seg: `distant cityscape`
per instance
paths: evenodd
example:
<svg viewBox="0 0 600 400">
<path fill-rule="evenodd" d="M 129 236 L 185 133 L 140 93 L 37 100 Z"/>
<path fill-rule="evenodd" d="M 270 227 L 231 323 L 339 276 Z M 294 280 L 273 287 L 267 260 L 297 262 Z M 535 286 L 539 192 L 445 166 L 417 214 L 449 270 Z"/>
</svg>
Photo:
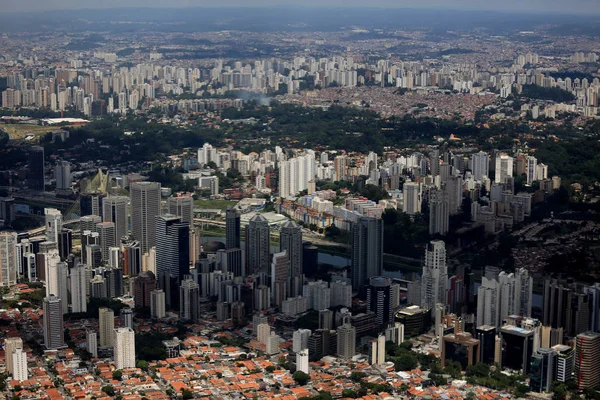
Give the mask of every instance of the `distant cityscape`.
<svg viewBox="0 0 600 400">
<path fill-rule="evenodd" d="M 597 36 L 561 33 L 545 24 L 532 29 L 498 36 L 481 30 L 434 32 L 429 28 L 369 29 L 357 26 L 335 32 L 247 32 L 226 30 L 206 32 L 86 32 L 3 33 L 0 43 L 0 295 L 0 340 L 0 390 L 7 399 L 173 399 L 409 399 L 600 398 L 600 155 L 598 112 L 600 69 Z"/>
</svg>

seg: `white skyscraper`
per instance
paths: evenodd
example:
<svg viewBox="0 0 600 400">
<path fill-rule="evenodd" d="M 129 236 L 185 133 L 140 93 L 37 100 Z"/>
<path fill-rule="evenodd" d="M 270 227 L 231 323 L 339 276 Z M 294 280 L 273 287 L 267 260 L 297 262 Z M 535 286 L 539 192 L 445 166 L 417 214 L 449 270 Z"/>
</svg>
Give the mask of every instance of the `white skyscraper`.
<svg viewBox="0 0 600 400">
<path fill-rule="evenodd" d="M 505 154 L 496 157 L 495 174 L 495 183 L 504 183 L 507 177 L 513 177 L 513 158 Z"/>
<path fill-rule="evenodd" d="M 46 236 L 46 240 L 52 242 L 58 242 L 59 233 L 62 229 L 62 214 L 59 210 L 50 208 L 44 209 L 45 217 Z"/>
<path fill-rule="evenodd" d="M 115 367 L 120 370 L 128 368 L 134 368 L 136 364 L 135 359 L 135 332 L 130 328 L 119 328 L 114 330 L 114 335 L 115 339 L 114 344 L 114 357 Z"/>
<path fill-rule="evenodd" d="M 165 305 L 165 292 L 160 289 L 156 289 L 151 292 L 151 317 L 159 319 L 164 318 L 166 314 Z"/>
<path fill-rule="evenodd" d="M 480 152 L 473 155 L 471 159 L 471 169 L 473 177 L 477 181 L 483 181 L 483 177 L 489 177 L 489 164 L 490 160 L 488 154 L 484 152 Z"/>
<path fill-rule="evenodd" d="M 64 330 L 62 306 L 62 300 L 54 295 L 52 295 L 45 297 L 43 303 L 44 341 L 46 349 L 58 349 L 65 346 L 64 337 Z"/>
<path fill-rule="evenodd" d="M 346 320 L 342 326 L 338 327 L 337 332 L 337 353 L 340 358 L 348 360 L 352 358 L 356 353 L 356 330 L 349 322 L 346 317 Z"/>
<path fill-rule="evenodd" d="M 71 271 L 71 297 L 72 313 L 83 313 L 87 312 L 87 295 L 86 297 L 88 283 L 87 278 L 87 271 L 84 264 L 77 264 Z"/>
<path fill-rule="evenodd" d="M 98 356 L 98 343 L 97 332 L 93 330 L 87 330 L 86 333 L 86 345 L 87 351 L 93 356 L 91 357 L 97 358 Z"/>
<path fill-rule="evenodd" d="M 537 180 L 537 160 L 536 158 L 532 156 L 528 156 L 526 159 L 525 172 L 526 174 L 527 184 L 531 184 L 535 181 Z"/>
<path fill-rule="evenodd" d="M 421 212 L 421 184 L 414 182 L 405 182 L 403 185 L 403 207 L 402 211 L 410 215 L 413 215 Z"/>
<path fill-rule="evenodd" d="M 378 338 L 371 341 L 371 348 L 370 361 L 371 365 L 376 365 L 381 366 L 385 365 L 385 358 L 386 354 L 385 347 L 386 339 L 384 335 L 379 335 Z"/>
<path fill-rule="evenodd" d="M 266 323 L 260 323 L 256 329 L 257 334 L 257 338 L 259 342 L 266 345 L 267 342 L 271 332 L 271 330 L 270 326 Z"/>
<path fill-rule="evenodd" d="M 500 286 L 497 280 L 488 278 L 484 276 L 482 279 L 482 283 L 478 290 L 477 307 L 477 326 L 488 325 L 496 327 L 500 326 Z"/>
<path fill-rule="evenodd" d="M 23 349 L 23 340 L 19 337 L 11 337 L 5 339 L 4 343 L 5 357 L 5 362 L 8 373 L 13 374 L 13 362 L 12 357 L 14 352 L 18 349 Z"/>
<path fill-rule="evenodd" d="M 447 304 L 447 285 L 448 275 L 446 261 L 446 255 L 445 242 L 437 240 L 429 243 L 425 252 L 425 262 L 421 282 L 421 306 L 426 309 L 432 309 L 438 303 Z"/>
<path fill-rule="evenodd" d="M 293 333 L 293 351 L 297 353 L 303 349 L 308 348 L 308 341 L 311 334 L 311 330 L 307 329 L 299 329 Z"/>
<path fill-rule="evenodd" d="M 310 369 L 309 366 L 309 350 L 306 348 L 296 353 L 296 370 L 304 372 L 305 374 L 309 374 Z"/>
<path fill-rule="evenodd" d="M 5 287 L 9 287 L 17 284 L 17 258 L 15 252 L 17 244 L 17 232 L 3 231 L 0 234 L 0 286 Z"/>
<path fill-rule="evenodd" d="M 269 356 L 270 355 L 276 354 L 280 352 L 280 348 L 281 338 L 273 331 L 272 331 L 269 336 L 267 340 L 266 347 L 266 352 Z"/>
<path fill-rule="evenodd" d="M 28 379 L 27 356 L 26 352 L 21 348 L 16 348 L 12 354 L 11 358 L 12 366 L 11 365 L 12 371 L 13 379 L 19 382 L 24 381 Z"/>
<path fill-rule="evenodd" d="M 104 307 L 99 309 L 99 347 L 112 347 L 114 344 L 114 310 Z"/>
<path fill-rule="evenodd" d="M 46 293 L 46 297 L 52 295 L 59 296 L 58 271 L 58 265 L 60 262 L 60 258 L 58 250 L 55 245 L 54 247 L 49 246 L 48 250 L 46 251 L 44 259 L 45 261 Z"/>
</svg>

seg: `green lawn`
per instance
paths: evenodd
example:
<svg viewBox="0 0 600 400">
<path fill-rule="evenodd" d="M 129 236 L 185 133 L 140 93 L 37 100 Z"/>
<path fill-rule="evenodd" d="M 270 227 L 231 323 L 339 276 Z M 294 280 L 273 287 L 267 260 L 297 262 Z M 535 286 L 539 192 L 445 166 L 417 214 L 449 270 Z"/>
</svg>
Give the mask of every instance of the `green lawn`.
<svg viewBox="0 0 600 400">
<path fill-rule="evenodd" d="M 237 203 L 237 201 L 223 200 L 195 200 L 195 207 L 199 208 L 208 209 L 215 209 L 226 210 L 227 208 L 235 206 Z"/>
</svg>

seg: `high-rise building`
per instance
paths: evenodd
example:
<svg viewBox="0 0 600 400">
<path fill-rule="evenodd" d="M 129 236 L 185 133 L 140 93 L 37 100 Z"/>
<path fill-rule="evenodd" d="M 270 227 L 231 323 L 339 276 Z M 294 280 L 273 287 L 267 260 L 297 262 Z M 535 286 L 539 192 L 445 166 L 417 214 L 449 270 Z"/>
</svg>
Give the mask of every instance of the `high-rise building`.
<svg viewBox="0 0 600 400">
<path fill-rule="evenodd" d="M 560 382 L 565 382 L 572 379 L 573 375 L 575 360 L 575 352 L 572 347 L 565 345 L 561 344 L 558 344 L 551 347 L 557 354 L 557 367 L 556 380 Z"/>
<path fill-rule="evenodd" d="M 52 350 L 65 347 L 63 317 L 62 300 L 56 296 L 52 294 L 44 298 L 43 305 L 43 310 L 44 314 L 43 318 L 44 326 L 44 344 L 47 349 Z"/>
<path fill-rule="evenodd" d="M 523 374 L 528 374 L 531 364 L 531 359 L 533 354 L 534 340 L 534 331 L 510 325 L 505 325 L 499 329 L 499 333 L 501 346 L 501 367 L 523 372 Z"/>
<path fill-rule="evenodd" d="M 271 355 L 276 354 L 280 352 L 280 348 L 281 338 L 273 331 L 272 331 L 269 336 L 266 343 L 266 354 Z"/>
<path fill-rule="evenodd" d="M 431 174 L 434 178 L 440 174 L 440 151 L 439 149 L 435 149 L 431 151 L 430 156 L 430 168 Z"/>
<path fill-rule="evenodd" d="M 404 324 L 397 322 L 393 323 L 395 324 L 389 326 L 385 331 L 385 335 L 386 341 L 390 341 L 398 345 L 404 342 Z"/>
<path fill-rule="evenodd" d="M 299 290 L 301 283 L 303 272 L 302 257 L 303 253 L 302 232 L 300 227 L 294 221 L 288 221 L 282 225 L 280 233 L 280 251 L 285 251 L 289 261 L 290 278 L 292 282 L 290 295 L 295 296 L 300 295 Z M 299 280 L 299 284 L 295 286 L 294 281 L 295 279 Z"/>
<path fill-rule="evenodd" d="M 290 263 L 286 252 L 284 250 L 283 252 L 277 253 L 273 255 L 273 260 L 271 264 L 271 270 L 270 277 L 271 285 L 272 303 L 276 306 L 280 307 L 283 302 L 288 296 L 288 292 L 289 266 Z"/>
<path fill-rule="evenodd" d="M 190 243 L 189 236 L 189 224 L 181 221 L 181 218 L 171 214 L 156 217 L 156 233 L 157 237 L 156 252 L 156 268 L 159 287 L 165 291 L 167 308 L 176 307 L 179 302 L 178 297 L 178 292 L 179 285 L 185 275 L 189 274 L 189 247 Z"/>
<path fill-rule="evenodd" d="M 308 347 L 308 340 L 312 333 L 310 329 L 299 329 L 293 332 L 293 351 L 297 353 Z"/>
<path fill-rule="evenodd" d="M 57 245 L 59 253 L 59 255 L 62 260 L 66 260 L 72 251 L 72 238 L 73 234 L 72 230 L 63 228 L 59 233 Z"/>
<path fill-rule="evenodd" d="M 579 390 L 583 390 L 589 388 L 596 388 L 600 383 L 600 333 L 588 331 L 577 335 L 575 341 L 575 378 L 577 382 Z"/>
<path fill-rule="evenodd" d="M 530 369 L 530 387 L 532 391 L 540 393 L 543 392 L 550 392 L 552 383 L 556 380 L 557 368 L 557 354 L 552 348 L 540 348 L 532 355 L 532 359 Z"/>
<path fill-rule="evenodd" d="M 228 208 L 226 212 L 226 249 L 241 248 L 241 239 L 240 216 L 236 210 L 232 208 Z"/>
<path fill-rule="evenodd" d="M 119 244 L 122 238 L 128 236 L 128 198 L 125 196 L 109 196 L 102 201 L 102 213 L 103 221 L 114 223 L 114 241 L 115 245 Z"/>
<path fill-rule="evenodd" d="M 0 234 L 0 286 L 5 287 L 10 287 L 17 284 L 17 255 L 14 253 L 17 245 L 17 232 L 3 231 Z"/>
<path fill-rule="evenodd" d="M 199 317 L 199 285 L 193 280 L 191 276 L 187 276 L 181 283 L 179 300 L 180 298 L 180 318 L 184 320 L 197 321 Z"/>
<path fill-rule="evenodd" d="M 24 381 L 28 379 L 27 356 L 26 352 L 21 348 L 17 348 L 12 354 L 11 360 L 12 366 L 12 373 L 13 379 L 19 382 Z"/>
<path fill-rule="evenodd" d="M 170 197 L 168 200 L 168 213 L 180 217 L 182 222 L 187 223 L 191 226 L 193 223 L 193 210 L 194 206 L 193 202 L 193 198 L 190 194 L 186 196 L 182 196 Z"/>
<path fill-rule="evenodd" d="M 271 329 L 267 322 L 263 323 L 260 323 L 256 328 L 257 340 L 261 343 L 266 345 L 266 344 L 271 333 Z"/>
<path fill-rule="evenodd" d="M 76 313 L 83 313 L 87 312 L 87 293 L 88 277 L 85 265 L 81 264 L 77 264 L 74 268 L 71 269 L 71 312 Z"/>
<path fill-rule="evenodd" d="M 309 374 L 310 370 L 309 363 L 309 350 L 306 348 L 296 353 L 296 370 L 304 372 L 305 374 Z"/>
<path fill-rule="evenodd" d="M 134 287 L 133 291 L 134 299 L 135 306 L 138 308 L 151 307 L 151 294 L 156 288 L 156 278 L 154 274 L 150 271 L 144 271 L 137 276 L 134 281 Z"/>
<path fill-rule="evenodd" d="M 134 239 L 140 242 L 141 249 L 143 254 L 148 252 L 150 248 L 156 246 L 156 217 L 160 215 L 161 211 L 161 204 L 160 200 L 161 192 L 161 187 L 160 183 L 143 181 L 145 182 L 135 182 L 130 185 L 131 217 L 131 232 Z"/>
<path fill-rule="evenodd" d="M 86 330 L 86 348 L 93 358 L 97 358 L 98 356 L 98 340 L 96 331 L 92 330 Z"/>
<path fill-rule="evenodd" d="M 261 272 L 266 272 L 269 270 L 270 262 L 270 231 L 268 222 L 265 217 L 260 214 L 256 214 L 251 218 L 247 227 L 246 228 L 246 257 L 247 273 L 254 274 Z"/>
<path fill-rule="evenodd" d="M 379 335 L 377 339 L 373 339 L 370 344 L 371 348 L 370 355 L 370 365 L 376 365 L 381 366 L 385 365 L 386 359 L 385 361 L 386 355 L 385 346 L 386 340 L 384 335 Z"/>
<path fill-rule="evenodd" d="M 592 311 L 593 298 L 576 285 L 572 283 L 568 284 L 562 284 L 554 280 L 546 279 L 544 286 L 544 305 L 542 322 L 544 326 L 550 326 L 553 328 L 563 328 L 566 334 L 573 336 L 590 330 L 590 326 Z"/>
<path fill-rule="evenodd" d="M 475 336 L 480 342 L 480 353 L 479 360 L 484 363 L 489 365 L 493 365 L 495 361 L 496 328 L 495 326 L 485 325 L 481 325 L 476 328 Z"/>
<path fill-rule="evenodd" d="M 484 177 L 489 177 L 489 166 L 490 160 L 489 155 L 485 152 L 480 152 L 473 155 L 471 159 L 471 171 L 473 176 L 476 181 L 483 181 Z"/>
<path fill-rule="evenodd" d="M 114 357 L 115 367 L 119 370 L 129 368 L 133 368 L 136 366 L 135 359 L 135 332 L 130 328 L 119 328 L 113 330 L 114 339 Z"/>
<path fill-rule="evenodd" d="M 344 322 L 341 326 L 337 328 L 337 353 L 340 358 L 347 360 L 351 359 L 356 353 L 356 328 L 354 328 L 347 319 Z"/>
<path fill-rule="evenodd" d="M 133 329 L 133 311 L 130 307 L 125 307 L 120 310 L 120 327 L 127 327 Z"/>
<path fill-rule="evenodd" d="M 133 241 L 127 243 L 122 246 L 122 264 L 123 274 L 127 276 L 134 276 L 140 274 L 142 270 L 142 257 L 140 245 L 138 241 Z"/>
<path fill-rule="evenodd" d="M 44 148 L 40 146 L 32 146 L 29 151 L 28 158 L 28 162 L 27 185 L 29 189 L 39 191 L 45 191 L 45 175 L 44 152 Z"/>
<path fill-rule="evenodd" d="M 506 154 L 502 154 L 496 157 L 495 170 L 495 183 L 505 183 L 508 177 L 513 177 L 513 171 L 514 159 Z"/>
<path fill-rule="evenodd" d="M 57 291 L 56 295 L 62 300 L 62 308 L 63 314 L 68 313 L 68 292 L 69 288 L 68 286 L 69 268 L 66 262 L 61 262 L 56 264 L 56 273 Z"/>
<path fill-rule="evenodd" d="M 421 185 L 416 182 L 405 182 L 403 185 L 403 206 L 402 211 L 410 215 L 413 215 L 421 212 Z"/>
<path fill-rule="evenodd" d="M 449 229 L 450 205 L 448 193 L 444 183 L 441 189 L 432 188 L 429 192 L 429 231 L 430 235 L 438 234 L 443 235 L 447 234 Z"/>
<path fill-rule="evenodd" d="M 354 225 L 352 232 L 352 264 L 351 268 L 353 289 L 358 290 L 368 283 L 368 279 L 375 276 L 381 276 L 383 269 L 383 221 L 379 219 L 367 217 L 362 217 Z"/>
<path fill-rule="evenodd" d="M 441 364 L 443 368 L 447 360 L 455 361 L 460 363 L 463 370 L 465 370 L 469 366 L 474 365 L 480 361 L 480 342 L 478 339 L 474 339 L 470 333 L 464 332 L 459 332 L 443 336 L 441 346 Z"/>
<path fill-rule="evenodd" d="M 482 279 L 482 283 L 478 290 L 477 307 L 477 326 L 487 325 L 495 327 L 499 327 L 501 322 L 500 312 L 501 314 L 500 305 L 500 285 L 496 279 L 488 279 L 485 275 Z"/>
<path fill-rule="evenodd" d="M 99 235 L 100 241 L 101 256 L 103 262 L 108 262 L 109 258 L 109 248 L 116 246 L 115 237 L 115 224 L 112 222 L 104 222 L 97 224 L 97 231 Z"/>
<path fill-rule="evenodd" d="M 165 295 L 164 291 L 160 289 L 156 289 L 151 292 L 151 317 L 158 319 L 164 318 L 166 316 L 165 303 Z"/>
<path fill-rule="evenodd" d="M 114 344 L 114 310 L 108 308 L 103 307 L 99 309 L 99 347 L 112 347 Z"/>
<path fill-rule="evenodd" d="M 51 208 L 45 208 L 44 210 L 45 218 L 46 240 L 50 242 L 58 242 L 59 233 L 61 232 L 63 219 L 62 214 L 59 210 Z"/>
<path fill-rule="evenodd" d="M 67 190 L 71 189 L 72 179 L 71 170 L 71 166 L 69 162 L 65 161 L 58 161 L 55 169 L 56 189 L 59 190 Z"/>
<path fill-rule="evenodd" d="M 446 296 L 448 276 L 446 260 L 446 250 L 444 241 L 436 240 L 429 243 L 425 252 L 425 263 L 423 270 L 421 281 L 421 307 L 428 309 L 432 309 L 438 303 L 446 304 L 447 300 Z"/>
<path fill-rule="evenodd" d="M 5 360 L 6 368 L 9 374 L 14 374 L 13 365 L 13 353 L 18 349 L 23 349 L 23 343 L 22 338 L 18 337 L 12 337 L 4 339 Z"/>
<path fill-rule="evenodd" d="M 532 184 L 533 182 L 538 180 L 537 177 L 537 160 L 536 158 L 532 156 L 528 156 L 525 161 L 525 171 L 527 184 Z"/>
<path fill-rule="evenodd" d="M 391 279 L 387 277 L 378 276 L 369 278 L 369 284 L 367 287 L 367 312 L 375 312 L 377 327 L 382 328 L 387 327 L 393 320 L 393 311 L 391 301 Z"/>
<path fill-rule="evenodd" d="M 80 208 L 81 216 L 88 216 L 92 215 L 102 217 L 103 209 L 103 200 L 107 194 L 100 192 L 92 192 L 90 193 L 83 193 L 80 197 Z M 101 222 L 101 219 L 96 222 L 96 223 Z"/>
</svg>

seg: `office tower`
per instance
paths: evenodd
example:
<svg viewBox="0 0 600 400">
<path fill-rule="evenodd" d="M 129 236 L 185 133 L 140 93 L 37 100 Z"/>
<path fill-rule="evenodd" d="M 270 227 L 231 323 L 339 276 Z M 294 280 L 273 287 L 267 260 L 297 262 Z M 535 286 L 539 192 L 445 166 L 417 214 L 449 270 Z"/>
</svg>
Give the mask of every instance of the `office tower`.
<svg viewBox="0 0 600 400">
<path fill-rule="evenodd" d="M 525 168 L 526 180 L 527 184 L 531 185 L 533 182 L 538 180 L 537 177 L 537 160 L 535 157 L 531 156 L 527 156 L 525 160 Z"/>
<path fill-rule="evenodd" d="M 281 338 L 273 331 L 272 331 L 269 336 L 266 343 L 266 353 L 267 355 L 271 355 L 276 354 L 280 352 L 280 348 Z"/>
<path fill-rule="evenodd" d="M 430 235 L 438 234 L 443 235 L 447 234 L 449 229 L 450 208 L 448 192 L 445 189 L 445 184 L 442 189 L 431 188 L 429 194 L 429 207 L 430 211 L 429 220 L 429 231 Z"/>
<path fill-rule="evenodd" d="M 247 227 L 246 228 L 246 257 L 247 273 L 252 275 L 261 272 L 266 272 L 269 270 L 270 260 L 270 231 L 268 223 L 265 217 L 260 214 L 256 214 L 251 218 Z"/>
<path fill-rule="evenodd" d="M 321 281 L 317 281 L 315 282 L 309 282 L 303 286 L 303 295 L 307 300 L 307 308 L 317 310 L 323 310 L 331 307 L 331 291 L 329 287 L 327 282 Z"/>
<path fill-rule="evenodd" d="M 304 372 L 305 374 L 309 374 L 310 370 L 309 365 L 309 350 L 306 348 L 296 353 L 296 370 Z"/>
<path fill-rule="evenodd" d="M 293 221 L 288 221 L 282 225 L 280 233 L 280 251 L 285 251 L 289 260 L 290 274 L 290 278 L 292 282 L 292 290 L 290 294 L 291 296 L 295 296 L 299 295 L 299 288 L 302 283 L 302 277 L 303 273 L 302 266 L 303 247 L 302 240 L 302 232 L 300 227 Z M 294 284 L 294 280 L 298 280 L 298 284 Z"/>
<path fill-rule="evenodd" d="M 219 265 L 221 271 L 225 272 L 229 272 L 233 273 L 237 277 L 242 277 L 246 276 L 245 270 L 245 266 L 242 261 L 242 250 L 239 248 L 233 248 L 231 249 L 221 249 L 217 251 L 217 265 Z"/>
<path fill-rule="evenodd" d="M 4 220 L 5 224 L 10 226 L 16 217 L 16 212 L 15 199 L 11 197 L 0 197 L 0 220 Z"/>
<path fill-rule="evenodd" d="M 421 184 L 414 182 L 405 182 L 403 185 L 403 206 L 402 211 L 410 215 L 413 215 L 421 212 Z"/>
<path fill-rule="evenodd" d="M 168 201 L 168 213 L 180 217 L 182 222 L 187 223 L 191 226 L 193 223 L 193 210 L 194 206 L 193 201 L 193 197 L 190 195 L 186 196 L 169 197 Z"/>
<path fill-rule="evenodd" d="M 6 368 L 9 374 L 14 374 L 13 365 L 13 353 L 18 349 L 23 349 L 23 340 L 19 337 L 12 337 L 4 339 L 4 343 L 5 357 L 5 362 Z"/>
<path fill-rule="evenodd" d="M 109 196 L 102 201 L 102 217 L 104 222 L 114 223 L 114 244 L 117 245 L 120 243 L 122 238 L 128 236 L 128 197 L 124 196 Z"/>
<path fill-rule="evenodd" d="M 257 340 L 261 343 L 266 345 L 267 342 L 271 332 L 271 329 L 268 323 L 260 323 L 257 327 L 256 329 L 257 333 Z"/>
<path fill-rule="evenodd" d="M 69 162 L 65 161 L 58 161 L 57 165 L 55 169 L 56 189 L 59 190 L 70 190 L 72 183 L 71 166 Z"/>
<path fill-rule="evenodd" d="M 12 373 L 13 379 L 19 382 L 24 381 L 28 379 L 27 356 L 26 352 L 21 348 L 17 348 L 12 354 Z"/>
<path fill-rule="evenodd" d="M 385 358 L 386 354 L 385 347 L 385 336 L 380 334 L 377 339 L 371 340 L 370 345 L 371 349 L 370 354 L 370 364 L 373 365 L 381 366 L 385 365 Z"/>
<path fill-rule="evenodd" d="M 514 159 L 506 154 L 499 155 L 501 156 L 496 156 L 495 171 L 495 183 L 505 183 L 508 177 L 513 177 L 513 169 Z"/>
<path fill-rule="evenodd" d="M 478 339 L 474 339 L 470 333 L 464 332 L 460 332 L 443 336 L 441 346 L 441 363 L 442 367 L 445 367 L 446 361 L 449 360 L 461 363 L 462 370 L 465 370 L 469 366 L 477 364 L 480 360 L 480 342 Z"/>
<path fill-rule="evenodd" d="M 97 335 L 96 331 L 92 330 L 86 330 L 86 348 L 93 358 L 97 358 L 98 356 L 98 342 Z"/>
<path fill-rule="evenodd" d="M 404 342 L 404 324 L 396 322 L 387 327 L 385 331 L 385 337 L 386 341 L 390 341 L 397 345 L 398 345 Z"/>
<path fill-rule="evenodd" d="M 58 242 L 59 233 L 62 229 L 62 223 L 63 221 L 62 214 L 59 210 L 50 208 L 45 208 L 44 210 L 45 218 L 46 240 L 52 242 Z"/>
<path fill-rule="evenodd" d="M 475 334 L 475 338 L 480 341 L 480 354 L 479 358 L 481 362 L 490 365 L 494 364 L 495 356 L 496 330 L 496 326 L 485 325 L 481 325 L 476 328 Z"/>
<path fill-rule="evenodd" d="M 526 317 L 531 317 L 533 294 L 532 295 L 533 287 L 533 277 L 530 276 L 528 270 L 524 268 L 520 268 L 515 271 L 515 314 Z"/>
<path fill-rule="evenodd" d="M 190 259 L 190 265 L 193 266 L 201 259 L 202 252 L 201 235 L 202 228 L 199 226 L 190 226 L 190 249 L 189 253 Z"/>
<path fill-rule="evenodd" d="M 102 218 L 100 216 L 94 215 L 88 215 L 80 218 L 80 230 L 82 233 L 86 232 L 93 233 L 97 232 L 97 225 L 102 222 Z"/>
<path fill-rule="evenodd" d="M 151 317 L 158 319 L 164 318 L 166 315 L 165 298 L 165 294 L 163 290 L 158 289 L 151 291 Z"/>
<path fill-rule="evenodd" d="M 167 308 L 176 307 L 179 301 L 177 296 L 179 285 L 185 275 L 189 274 L 189 224 L 181 221 L 181 218 L 171 214 L 156 217 L 156 234 L 157 238 L 156 251 L 156 268 L 159 287 L 165 291 Z"/>
<path fill-rule="evenodd" d="M 255 313 L 253 316 L 252 320 L 253 332 L 254 335 L 258 335 L 258 326 L 261 324 L 266 324 L 268 327 L 268 317 L 261 313 Z"/>
<path fill-rule="evenodd" d="M 56 296 L 52 294 L 46 297 L 45 297 L 43 302 L 44 342 L 46 349 L 53 350 L 65 347 L 63 317 L 62 300 Z"/>
<path fill-rule="evenodd" d="M 367 287 L 367 312 L 375 312 L 377 326 L 380 328 L 387 327 L 389 323 L 393 322 L 393 311 L 391 303 L 391 279 L 387 277 L 378 276 L 369 278 L 369 284 Z"/>
<path fill-rule="evenodd" d="M 136 241 L 126 243 L 122 247 L 122 264 L 123 274 L 127 276 L 134 276 L 140 274 L 142 270 L 142 257 L 140 243 Z"/>
<path fill-rule="evenodd" d="M 476 181 L 483 181 L 483 177 L 489 177 L 489 167 L 490 159 L 488 154 L 484 152 L 480 152 L 473 155 L 471 159 L 471 170 L 473 177 Z"/>
<path fill-rule="evenodd" d="M 43 255 L 45 284 L 46 292 L 46 296 L 54 295 L 59 297 L 58 265 L 60 262 L 60 258 L 56 247 L 56 243 L 52 242 L 52 248 L 48 248 L 48 249 Z M 44 242 L 49 244 L 51 242 Z"/>
<path fill-rule="evenodd" d="M 590 301 L 591 315 L 590 319 L 591 321 L 591 325 L 590 329 L 595 332 L 600 332 L 600 282 L 597 282 L 593 285 L 585 286 L 582 291 L 589 296 Z"/>
<path fill-rule="evenodd" d="M 103 308 L 99 308 L 99 347 L 112 347 L 114 344 L 114 311 L 109 308 L 101 307 Z"/>
<path fill-rule="evenodd" d="M 73 233 L 71 230 L 63 228 L 59 233 L 57 245 L 59 253 L 59 255 L 62 260 L 66 260 L 69 255 L 71 254 L 72 250 L 72 237 Z"/>
<path fill-rule="evenodd" d="M 532 356 L 530 371 L 530 387 L 532 391 L 540 393 L 543 392 L 550 392 L 552 383 L 555 381 L 557 372 L 557 354 L 552 348 L 539 348 Z"/>
<path fill-rule="evenodd" d="M 67 263 L 63 262 L 56 263 L 56 276 L 57 292 L 55 293 L 62 301 L 62 306 L 63 314 L 68 313 L 68 285 L 69 269 Z"/>
<path fill-rule="evenodd" d="M 144 271 L 137 276 L 134 281 L 134 289 L 133 291 L 134 301 L 136 308 L 151 307 L 151 294 L 156 288 L 156 277 L 152 272 L 148 271 Z"/>
<path fill-rule="evenodd" d="M 312 333 L 310 329 L 299 329 L 293 332 L 293 351 L 297 353 L 304 349 L 308 347 L 308 340 L 311 334 Z"/>
<path fill-rule="evenodd" d="M 575 378 L 578 384 L 578 389 L 581 390 L 597 387 L 600 383 L 600 333 L 588 331 L 590 332 L 579 333 L 576 337 L 575 342 Z"/>
<path fill-rule="evenodd" d="M 500 298 L 501 294 L 500 286 L 497 280 L 488 278 L 484 276 L 482 279 L 482 283 L 478 290 L 477 307 L 477 326 L 488 325 L 495 327 L 499 326 L 501 322 Z"/>
<path fill-rule="evenodd" d="M 330 283 L 330 291 L 331 307 L 343 306 L 344 307 L 352 307 L 352 286 L 348 279 L 345 280 L 340 277 L 334 277 Z M 393 300 L 393 295 L 391 297 Z"/>
<path fill-rule="evenodd" d="M 352 231 L 352 262 L 351 266 L 352 280 L 352 285 L 355 292 L 368 283 L 368 279 L 375 276 L 381 276 L 383 269 L 383 221 L 375 218 L 361 217 L 354 225 Z"/>
<path fill-rule="evenodd" d="M 87 312 L 87 292 L 86 288 L 88 283 L 88 278 L 86 269 L 84 264 L 77 264 L 71 271 L 70 287 L 71 289 L 71 304 L 73 313 L 83 313 Z"/>
<path fill-rule="evenodd" d="M 17 284 L 17 255 L 14 253 L 17 245 L 17 232 L 3 231 L 0 234 L 0 286 L 5 287 L 10 287 Z"/>
<path fill-rule="evenodd" d="M 39 191 L 45 191 L 45 177 L 44 154 L 44 148 L 40 146 L 32 146 L 29 151 L 28 158 L 28 162 L 27 185 L 29 189 Z"/>
<path fill-rule="evenodd" d="M 120 327 L 124 327 L 133 329 L 133 312 L 131 308 L 127 307 L 120 309 Z"/>
<path fill-rule="evenodd" d="M 421 280 L 421 307 L 427 309 L 431 309 L 438 303 L 446 304 L 447 300 L 446 298 L 448 274 L 447 271 L 445 243 L 440 240 L 430 241 L 425 252 L 425 263 Z"/>
<path fill-rule="evenodd" d="M 556 380 L 560 382 L 565 382 L 573 377 L 574 366 L 575 362 L 575 352 L 573 348 L 566 345 L 558 344 L 551 347 L 557 354 L 557 367 Z"/>
<path fill-rule="evenodd" d="M 93 192 L 91 193 L 83 193 L 80 198 L 80 211 L 82 217 L 91 215 L 95 216 L 102 217 L 103 211 L 103 201 L 106 195 L 105 193 L 97 192 Z M 101 219 L 97 221 L 97 222 L 101 222 Z"/>
<path fill-rule="evenodd" d="M 499 329 L 499 334 L 501 342 L 501 367 L 508 368 L 519 371 L 520 370 L 525 374 L 529 373 L 534 344 L 534 331 L 510 325 L 505 325 Z"/>
<path fill-rule="evenodd" d="M 430 152 L 430 168 L 431 174 L 434 178 L 440 174 L 440 151 L 439 149 L 435 149 Z"/>
<path fill-rule="evenodd" d="M 143 254 L 147 253 L 151 247 L 156 246 L 156 217 L 161 214 L 161 204 L 160 200 L 161 192 L 161 187 L 160 183 L 143 181 L 145 182 L 135 182 L 130 185 L 131 219 L 131 233 L 134 239 L 140 242 L 141 249 Z"/>
<path fill-rule="evenodd" d="M 109 248 L 116 246 L 115 237 L 115 224 L 112 222 L 104 222 L 97 224 L 97 231 L 99 235 L 100 241 L 101 257 L 104 262 L 108 262 L 109 256 Z"/>
<path fill-rule="evenodd" d="M 130 328 L 119 328 L 113 330 L 114 340 L 114 360 L 116 369 L 119 370 L 130 368 L 135 368 L 136 364 L 135 359 L 135 332 Z"/>
<path fill-rule="evenodd" d="M 564 328 L 565 333 L 570 336 L 575 336 L 590 329 L 591 315 L 591 309 L 593 298 L 583 292 L 574 284 L 563 285 L 555 280 L 546 279 L 544 285 L 544 311 L 542 321 L 544 326 L 550 326 L 553 328 Z"/>
<path fill-rule="evenodd" d="M 184 320 L 197 321 L 199 318 L 199 285 L 193 280 L 191 276 L 187 276 L 181 283 L 180 290 L 180 318 Z"/>
<path fill-rule="evenodd" d="M 278 253 L 273 255 L 273 260 L 271 264 L 271 272 L 270 276 L 271 286 L 272 302 L 275 306 L 280 307 L 282 303 L 288 296 L 287 285 L 288 287 L 289 269 L 290 263 L 286 252 L 285 251 Z"/>
<path fill-rule="evenodd" d="M 347 360 L 351 359 L 356 353 L 356 329 L 350 323 L 347 317 L 345 317 L 342 326 L 337 328 L 337 355 L 341 358 Z"/>
</svg>

